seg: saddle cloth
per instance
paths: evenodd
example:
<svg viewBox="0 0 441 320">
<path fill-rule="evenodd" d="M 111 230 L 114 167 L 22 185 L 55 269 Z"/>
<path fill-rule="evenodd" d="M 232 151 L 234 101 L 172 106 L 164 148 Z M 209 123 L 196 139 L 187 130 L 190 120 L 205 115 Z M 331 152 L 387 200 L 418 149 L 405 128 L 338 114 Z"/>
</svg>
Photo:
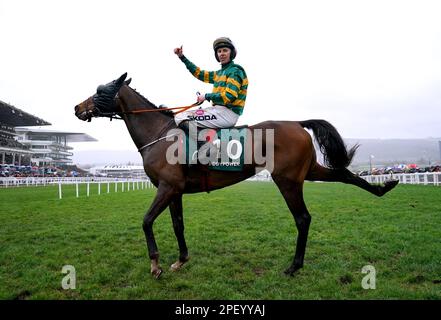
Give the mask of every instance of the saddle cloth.
<svg viewBox="0 0 441 320">
<path fill-rule="evenodd" d="M 185 145 L 186 143 L 186 163 L 190 166 L 197 164 L 205 165 L 209 170 L 228 171 L 242 171 L 244 163 L 244 154 L 247 130 L 248 126 L 241 126 L 229 128 L 215 129 L 198 128 L 197 137 L 197 141 L 186 132 Z"/>
</svg>

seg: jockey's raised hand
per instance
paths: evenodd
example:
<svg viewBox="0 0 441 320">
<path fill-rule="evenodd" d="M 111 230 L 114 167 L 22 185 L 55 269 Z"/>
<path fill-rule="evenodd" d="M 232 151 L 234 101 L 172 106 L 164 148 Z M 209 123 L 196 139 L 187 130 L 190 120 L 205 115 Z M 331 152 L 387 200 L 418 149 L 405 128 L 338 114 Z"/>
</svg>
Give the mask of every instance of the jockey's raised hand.
<svg viewBox="0 0 441 320">
<path fill-rule="evenodd" d="M 182 46 L 174 49 L 174 53 L 179 57 L 182 57 L 183 55 L 183 46 L 181 45 Z"/>
</svg>

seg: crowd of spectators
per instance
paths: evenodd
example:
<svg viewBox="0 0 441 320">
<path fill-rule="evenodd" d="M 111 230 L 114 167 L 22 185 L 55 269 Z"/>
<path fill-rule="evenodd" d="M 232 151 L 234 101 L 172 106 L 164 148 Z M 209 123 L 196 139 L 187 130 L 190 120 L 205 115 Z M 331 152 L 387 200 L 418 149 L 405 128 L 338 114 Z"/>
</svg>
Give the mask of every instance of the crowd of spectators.
<svg viewBox="0 0 441 320">
<path fill-rule="evenodd" d="M 5 137 L 1 137 L 0 135 L 0 146 L 4 147 L 17 148 L 22 149 L 26 149 L 24 145 L 13 139 L 9 139 Z"/>
<path fill-rule="evenodd" d="M 62 168 L 51 166 L 46 166 L 42 167 L 36 166 L 24 165 L 0 164 L 0 177 L 73 177 L 86 176 L 85 172 L 78 169 L 76 167 L 72 168 Z"/>
<path fill-rule="evenodd" d="M 441 172 L 441 165 L 435 165 L 423 167 L 420 167 L 415 164 L 411 164 L 409 165 L 400 165 L 392 167 L 374 168 L 372 170 L 372 174 L 369 170 L 365 170 L 358 172 L 358 176 L 366 176 L 371 174 L 374 175 L 395 174 L 410 173 L 424 173 L 437 172 Z"/>
</svg>

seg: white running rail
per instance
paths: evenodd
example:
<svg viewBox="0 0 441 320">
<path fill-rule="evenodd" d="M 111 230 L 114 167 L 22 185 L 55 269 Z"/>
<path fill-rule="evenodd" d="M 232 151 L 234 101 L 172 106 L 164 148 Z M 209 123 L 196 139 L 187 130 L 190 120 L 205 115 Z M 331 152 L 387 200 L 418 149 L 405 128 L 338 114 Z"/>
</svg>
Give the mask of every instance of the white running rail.
<svg viewBox="0 0 441 320">
<path fill-rule="evenodd" d="M 399 184 L 409 184 L 426 185 L 441 186 L 441 172 L 432 172 L 430 173 L 409 173 L 378 175 L 360 176 L 362 178 L 371 183 L 383 183 L 387 180 L 394 179 L 399 180 Z"/>
<path fill-rule="evenodd" d="M 75 185 L 75 192 L 77 199 L 80 195 L 79 188 L 80 185 L 86 185 L 86 195 L 90 197 L 90 185 L 93 184 L 97 185 L 97 194 L 107 193 L 122 192 L 152 188 L 154 187 L 149 179 L 111 178 L 94 177 L 80 178 L 51 178 L 31 177 L 21 178 L 9 177 L 7 178 L 0 178 L 0 188 L 28 187 L 49 186 L 58 185 L 58 198 L 62 200 L 63 192 L 63 186 L 68 185 Z"/>
</svg>

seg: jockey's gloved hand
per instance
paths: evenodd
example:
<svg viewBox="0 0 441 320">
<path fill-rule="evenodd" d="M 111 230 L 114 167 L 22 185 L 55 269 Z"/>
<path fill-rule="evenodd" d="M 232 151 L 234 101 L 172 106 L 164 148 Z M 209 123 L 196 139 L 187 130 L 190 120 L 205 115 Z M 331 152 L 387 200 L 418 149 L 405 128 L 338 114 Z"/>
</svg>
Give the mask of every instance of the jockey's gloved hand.
<svg viewBox="0 0 441 320">
<path fill-rule="evenodd" d="M 206 100 L 205 95 L 206 94 L 201 94 L 197 95 L 197 101 L 198 103 L 202 103 Z"/>
</svg>

